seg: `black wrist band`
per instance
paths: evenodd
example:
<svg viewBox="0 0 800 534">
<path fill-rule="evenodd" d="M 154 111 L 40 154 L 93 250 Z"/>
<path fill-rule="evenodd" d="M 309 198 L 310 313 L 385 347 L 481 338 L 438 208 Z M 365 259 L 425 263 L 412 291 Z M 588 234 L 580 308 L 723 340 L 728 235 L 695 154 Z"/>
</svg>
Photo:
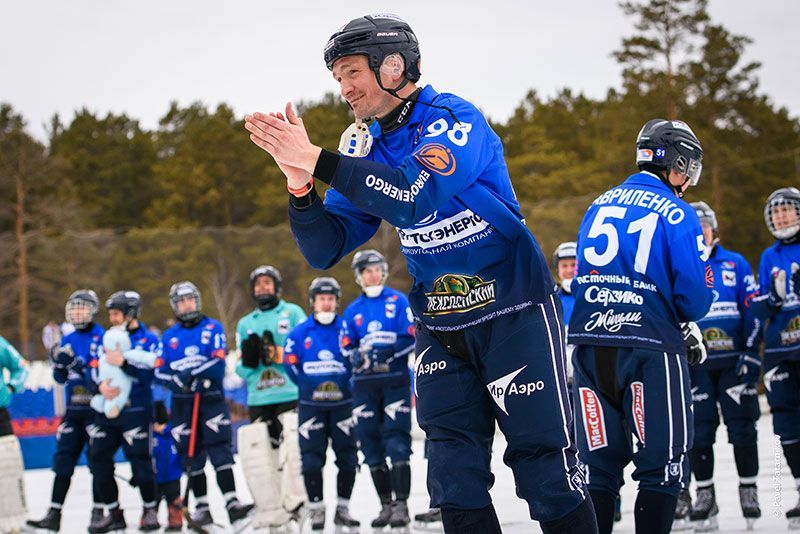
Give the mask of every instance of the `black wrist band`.
<svg viewBox="0 0 800 534">
<path fill-rule="evenodd" d="M 307 194 L 301 197 L 297 197 L 293 195 L 289 194 L 289 201 L 292 206 L 298 209 L 302 209 L 307 208 L 314 203 L 318 196 L 315 187 L 312 187 Z"/>
<path fill-rule="evenodd" d="M 315 166 L 313 176 L 327 184 L 330 185 L 332 181 L 340 159 L 340 155 L 326 150 L 322 149 Z"/>
</svg>

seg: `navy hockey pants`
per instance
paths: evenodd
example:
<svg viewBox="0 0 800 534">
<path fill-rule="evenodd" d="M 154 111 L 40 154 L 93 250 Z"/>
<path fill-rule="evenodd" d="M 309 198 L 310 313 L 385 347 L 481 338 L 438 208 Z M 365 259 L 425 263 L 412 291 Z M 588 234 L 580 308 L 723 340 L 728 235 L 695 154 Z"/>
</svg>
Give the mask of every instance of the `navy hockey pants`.
<svg viewBox="0 0 800 534">
<path fill-rule="evenodd" d="M 94 424 L 96 413 L 92 410 L 85 410 L 77 413 L 67 413 L 58 427 L 57 434 L 56 450 L 52 463 L 52 469 L 56 474 L 68 477 L 72 476 L 76 464 L 85 446 L 89 443 L 90 435 L 97 432 L 97 428 Z M 93 468 L 91 457 L 87 454 L 88 467 Z"/>
<path fill-rule="evenodd" d="M 233 466 L 231 422 L 229 412 L 222 393 L 205 393 L 201 396 L 199 408 L 195 454 L 195 459 L 192 466 L 193 471 L 201 470 L 207 456 L 217 470 Z M 176 441 L 179 454 L 185 458 L 188 453 L 190 436 L 193 401 L 193 395 L 173 395 L 171 418 L 171 430 L 173 437 Z"/>
<path fill-rule="evenodd" d="M 489 491 L 495 480 L 490 468 L 491 449 L 496 423 L 508 442 L 503 459 L 514 473 L 517 495 L 527 501 L 531 517 L 539 522 L 560 519 L 577 508 L 588 495 L 570 431 L 572 423 L 565 375 L 564 338 L 561 304 L 557 296 L 552 296 L 546 303 L 533 305 L 520 311 L 500 316 L 456 332 L 432 331 L 418 324 L 416 341 L 415 388 L 418 421 L 428 440 L 428 470 L 427 483 L 432 507 L 467 510 L 482 509 L 491 503 Z"/>
<path fill-rule="evenodd" d="M 298 407 L 298 417 L 299 421 L 298 430 L 303 473 L 321 471 L 326 462 L 326 456 L 329 440 L 336 456 L 336 464 L 340 471 L 356 471 L 358 463 L 357 456 L 357 448 L 351 402 L 333 407 L 322 407 L 300 403 Z"/>
<path fill-rule="evenodd" d="M 688 365 L 684 356 L 651 350 L 579 345 L 573 357 L 576 431 L 581 460 L 586 464 L 589 489 L 617 494 L 623 483 L 623 469 L 632 460 L 636 468 L 632 476 L 639 484 L 639 488 L 677 496 L 689 475 L 687 451 L 692 447 L 693 426 Z"/>
<path fill-rule="evenodd" d="M 774 433 L 778 435 L 783 445 L 789 445 L 800 442 L 800 361 L 783 361 L 765 369 L 764 381 L 768 402 L 772 411 Z"/>
<path fill-rule="evenodd" d="M 694 417 L 694 447 L 703 448 L 712 446 L 715 442 L 716 432 L 720 422 L 717 404 L 721 409 L 723 419 L 727 428 L 729 443 L 735 446 L 748 446 L 757 444 L 756 422 L 760 415 L 757 391 L 755 387 L 748 388 L 741 384 L 734 367 L 712 370 L 697 369 L 692 367 L 690 371 Z"/>
<path fill-rule="evenodd" d="M 378 387 L 360 384 L 355 385 L 353 393 L 353 414 L 356 420 L 356 434 L 367 465 L 372 468 L 385 465 L 387 456 L 393 463 L 409 461 L 411 453 L 411 395 L 409 382 L 402 382 L 398 385 Z"/>
</svg>

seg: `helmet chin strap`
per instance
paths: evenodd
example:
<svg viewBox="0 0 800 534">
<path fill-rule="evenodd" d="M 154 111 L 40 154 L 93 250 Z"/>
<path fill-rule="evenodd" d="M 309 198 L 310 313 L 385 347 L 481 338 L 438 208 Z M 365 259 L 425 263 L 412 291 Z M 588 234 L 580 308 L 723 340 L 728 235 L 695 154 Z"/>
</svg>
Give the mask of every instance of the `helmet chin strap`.
<svg viewBox="0 0 800 534">
<path fill-rule="evenodd" d="M 460 122 L 450 107 L 436 105 L 426 102 L 419 101 L 418 99 L 410 99 L 399 95 L 398 91 L 403 89 L 408 84 L 409 80 L 405 75 L 400 85 L 393 89 L 387 88 L 383 86 L 380 76 L 380 69 L 375 69 L 374 72 L 379 87 L 384 91 L 404 102 L 419 103 L 433 108 L 445 110 L 448 112 L 455 123 L 460 124 Z"/>
</svg>

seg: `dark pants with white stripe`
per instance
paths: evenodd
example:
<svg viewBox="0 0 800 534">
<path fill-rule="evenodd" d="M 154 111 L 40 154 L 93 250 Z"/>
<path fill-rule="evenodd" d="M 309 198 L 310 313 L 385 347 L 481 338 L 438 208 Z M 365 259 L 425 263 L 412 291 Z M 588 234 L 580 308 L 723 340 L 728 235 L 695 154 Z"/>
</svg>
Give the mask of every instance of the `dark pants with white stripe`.
<svg viewBox="0 0 800 534">
<path fill-rule="evenodd" d="M 574 372 L 573 385 L 575 397 L 576 435 L 581 459 L 588 467 L 588 484 L 590 489 L 616 494 L 623 483 L 623 469 L 631 460 L 636 465 L 632 478 L 640 483 L 638 488 L 677 496 L 688 477 L 687 451 L 691 448 L 693 437 L 693 417 L 691 409 L 690 377 L 685 356 L 650 350 L 579 345 L 573 358 Z"/>
<path fill-rule="evenodd" d="M 561 303 L 555 296 L 542 305 L 534 305 L 517 312 L 501 316 L 457 332 L 434 332 L 419 324 L 416 337 L 415 388 L 418 421 L 428 440 L 428 488 L 432 508 L 474 510 L 489 507 L 491 500 L 488 490 L 495 481 L 490 469 L 490 454 L 496 422 L 508 441 L 503 460 L 514 472 L 517 495 L 527 501 L 532 519 L 545 522 L 560 519 L 576 509 L 588 495 L 569 428 L 572 424 L 565 375 L 564 342 Z"/>
</svg>

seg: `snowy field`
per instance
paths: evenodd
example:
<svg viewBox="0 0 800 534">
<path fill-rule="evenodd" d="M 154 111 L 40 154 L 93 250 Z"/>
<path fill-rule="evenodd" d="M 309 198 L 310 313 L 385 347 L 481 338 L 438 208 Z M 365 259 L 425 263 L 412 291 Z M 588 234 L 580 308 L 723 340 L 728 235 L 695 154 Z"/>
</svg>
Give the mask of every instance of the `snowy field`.
<svg viewBox="0 0 800 534">
<path fill-rule="evenodd" d="M 758 421 L 760 462 L 759 489 L 762 517 L 756 524 L 755 530 L 766 533 L 787 531 L 784 512 L 795 504 L 798 498 L 792 477 L 782 457 L 780 446 L 773 436 L 770 415 L 766 414 Z M 537 524 L 529 519 L 525 503 L 516 497 L 511 471 L 502 462 L 502 453 L 506 444 L 499 433 L 495 442 L 492 466 L 497 479 L 491 494 L 505 533 L 541 532 Z M 715 479 L 720 514 L 719 519 L 720 531 L 726 533 L 746 532 L 738 501 L 738 481 L 731 447 L 727 443 L 726 431 L 721 425 L 717 437 Z M 87 468 L 81 466 L 76 471 L 65 505 L 62 523 L 62 532 L 77 533 L 86 531 L 91 505 L 90 478 Z M 362 469 L 357 477 L 351 502 L 351 511 L 354 517 L 362 522 L 361 533 L 372 532 L 368 526 L 379 510 L 379 504 L 367 469 Z M 26 495 L 31 517 L 38 518 L 43 515 L 49 503 L 52 479 L 51 471 L 43 470 L 30 470 L 26 474 Z M 428 504 L 425 482 L 426 464 L 422 453 L 423 439 L 415 439 L 413 444 L 412 469 L 412 490 L 409 505 L 412 515 L 427 510 Z M 129 526 L 128 532 L 134 532 L 139 520 L 141 505 L 136 491 L 120 480 L 120 498 Z M 629 478 L 622 490 L 622 522 L 615 525 L 615 532 L 634 533 L 633 514 L 636 488 Z M 335 532 L 332 523 L 335 498 L 335 467 L 331 455 L 325 468 L 325 494 L 328 501 L 328 519 L 325 532 Z M 215 521 L 228 525 L 223 503 L 209 463 L 207 467 L 209 479 L 209 497 Z M 240 497 L 244 502 L 250 500 L 241 473 L 235 470 Z M 117 471 L 121 476 L 130 477 L 129 464 L 119 464 Z M 162 503 L 160 514 L 162 525 L 166 520 L 166 508 Z M 421 435 L 417 428 L 414 436 Z"/>
</svg>

